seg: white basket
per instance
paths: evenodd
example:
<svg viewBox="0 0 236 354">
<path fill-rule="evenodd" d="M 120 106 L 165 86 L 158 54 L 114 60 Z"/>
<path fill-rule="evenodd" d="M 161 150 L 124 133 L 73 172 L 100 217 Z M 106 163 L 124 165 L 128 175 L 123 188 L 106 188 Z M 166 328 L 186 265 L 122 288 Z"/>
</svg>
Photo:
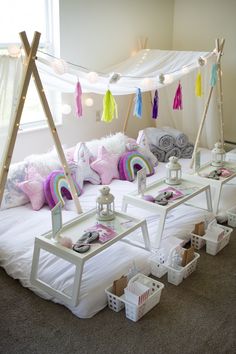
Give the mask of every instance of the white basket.
<svg viewBox="0 0 236 354">
<path fill-rule="evenodd" d="M 220 251 L 229 243 L 231 234 L 233 230 L 232 228 L 224 226 L 220 226 L 225 230 L 224 233 L 225 233 L 223 237 L 220 241 L 216 241 L 210 240 L 205 237 L 206 243 L 206 253 L 210 254 L 211 255 L 215 255 Z"/>
<path fill-rule="evenodd" d="M 151 271 L 151 274 L 159 278 L 160 278 L 167 273 L 167 270 L 164 264 L 165 263 L 159 263 L 157 259 L 156 255 L 154 255 L 149 258 L 149 259 Z"/>
<path fill-rule="evenodd" d="M 190 233 L 191 237 L 191 245 L 195 248 L 193 249 L 200 250 L 204 245 L 205 247 L 206 241 L 203 237 L 204 236 L 200 236 L 193 233 Z"/>
<path fill-rule="evenodd" d="M 190 262 L 184 267 L 179 266 L 179 269 L 173 268 L 172 266 L 168 265 L 166 265 L 166 267 L 168 271 L 168 282 L 172 283 L 170 284 L 178 285 L 194 271 L 195 271 L 197 265 L 197 261 L 200 256 L 198 253 L 194 253 L 194 259 Z"/>
<path fill-rule="evenodd" d="M 228 221 L 228 225 L 232 227 L 236 227 L 236 206 L 234 206 L 234 207 L 230 209 L 227 211 Z"/>
<path fill-rule="evenodd" d="M 164 288 L 164 284 L 144 275 L 140 273 L 129 280 L 132 281 L 137 281 L 146 286 L 150 288 L 149 295 L 149 296 L 145 302 L 141 305 L 135 305 L 135 304 L 128 301 L 124 298 L 120 299 L 125 303 L 125 307 L 126 317 L 131 320 L 135 322 L 136 322 L 156 305 L 159 303 L 161 295 L 162 289 Z"/>
<path fill-rule="evenodd" d="M 108 304 L 109 308 L 116 312 L 118 312 L 124 308 L 124 304 L 121 300 L 121 298 L 114 294 L 113 293 L 112 291 L 113 285 L 106 289 L 105 290 L 105 291 L 107 295 Z"/>
</svg>

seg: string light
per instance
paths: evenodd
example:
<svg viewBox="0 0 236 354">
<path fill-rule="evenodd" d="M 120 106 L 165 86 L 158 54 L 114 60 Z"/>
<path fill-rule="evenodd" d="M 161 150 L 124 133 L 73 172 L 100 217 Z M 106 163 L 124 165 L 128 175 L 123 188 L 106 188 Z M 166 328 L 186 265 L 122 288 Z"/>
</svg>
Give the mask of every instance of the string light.
<svg viewBox="0 0 236 354">
<path fill-rule="evenodd" d="M 7 49 L 8 49 L 8 52 L 11 57 L 18 57 L 20 53 L 20 47 L 16 45 L 9 45 Z"/>
<path fill-rule="evenodd" d="M 57 74 L 62 75 L 66 73 L 68 68 L 67 67 L 67 63 L 62 59 L 55 59 L 52 63 L 51 61 L 51 66 L 55 72 Z"/>
<path fill-rule="evenodd" d="M 101 72 L 89 71 L 89 69 L 80 65 L 75 64 L 70 62 L 66 62 L 62 59 L 57 58 L 54 56 L 45 52 L 38 50 L 40 52 L 51 57 L 55 58 L 53 62 L 51 62 L 51 66 L 57 74 L 61 75 L 67 72 L 68 68 L 68 65 L 74 66 L 78 68 L 83 69 L 83 71 L 87 71 L 87 79 L 92 85 L 98 82 L 100 76 L 106 78 L 108 73 Z M 188 68 L 193 67 L 194 62 L 189 65 L 183 66 L 183 67 L 165 74 L 161 73 L 162 74 L 157 75 L 157 78 L 161 84 L 173 82 L 173 75 L 170 75 L 179 72 L 189 73 L 190 69 Z M 144 77 L 146 76 L 129 75 L 115 74 L 117 75 L 117 81 L 122 78 L 133 79 L 143 79 L 141 85 L 147 88 L 151 85 L 150 89 L 152 89 L 152 84 L 153 79 L 156 79 L 156 76 Z M 150 49 L 145 49 L 145 51 L 141 58 L 134 68 L 134 72 L 136 72 L 145 59 Z M 207 63 L 207 57 L 198 57 L 198 65 L 202 66 Z M 138 53 L 134 50 L 131 55 L 132 57 Z M 87 106 L 92 106 L 91 102 L 89 99 Z M 111 73 L 110 79 L 114 73 Z M 36 58 L 39 59 L 41 58 Z"/>
<path fill-rule="evenodd" d="M 97 73 L 92 71 L 93 72 L 89 72 L 87 75 L 88 81 L 91 83 L 96 83 L 98 80 L 98 75 Z"/>
<path fill-rule="evenodd" d="M 152 87 L 152 80 L 150 78 L 146 78 L 142 80 L 141 85 L 144 89 L 151 89 Z"/>
<path fill-rule="evenodd" d="M 85 105 L 88 107 L 92 107 L 94 103 L 93 99 L 89 97 L 90 98 L 86 98 L 85 101 Z"/>
<path fill-rule="evenodd" d="M 61 108 L 62 114 L 67 115 L 69 115 L 70 114 L 72 110 L 70 105 L 68 104 L 63 104 Z"/>
</svg>

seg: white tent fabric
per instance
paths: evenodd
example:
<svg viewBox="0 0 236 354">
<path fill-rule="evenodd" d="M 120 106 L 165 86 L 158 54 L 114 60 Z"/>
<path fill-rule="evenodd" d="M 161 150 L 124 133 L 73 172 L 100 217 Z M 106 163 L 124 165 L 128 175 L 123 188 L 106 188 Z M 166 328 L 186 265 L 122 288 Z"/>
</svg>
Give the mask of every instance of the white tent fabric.
<svg viewBox="0 0 236 354">
<path fill-rule="evenodd" d="M 211 52 L 195 52 L 177 51 L 155 50 L 146 49 L 140 51 L 134 56 L 118 64 L 103 70 L 103 74 L 98 74 L 98 79 L 96 83 L 91 83 L 88 78 L 88 70 L 77 68 L 69 64 L 65 73 L 59 75 L 55 72 L 54 61 L 38 57 L 37 65 L 43 82 L 50 89 L 56 89 L 65 92 L 74 92 L 76 84 L 79 78 L 83 92 L 90 92 L 100 94 L 104 94 L 109 87 L 113 95 L 123 95 L 135 93 L 138 86 L 144 92 L 153 90 L 157 88 L 161 88 L 182 77 L 185 73 L 193 70 L 200 66 L 198 59 L 201 57 L 207 59 L 215 55 Z M 118 73 L 121 78 L 115 83 L 110 83 L 110 79 L 113 73 Z M 159 76 L 164 74 L 164 83 L 160 83 Z"/>
<path fill-rule="evenodd" d="M 21 82 L 22 75 L 23 69 L 22 58 L 15 58 L 4 55 L 0 57 L 0 172 L 2 166 L 3 160 L 6 153 L 7 141 L 8 140 L 12 130 L 13 119 L 13 114 L 16 108 L 17 96 Z"/>
</svg>

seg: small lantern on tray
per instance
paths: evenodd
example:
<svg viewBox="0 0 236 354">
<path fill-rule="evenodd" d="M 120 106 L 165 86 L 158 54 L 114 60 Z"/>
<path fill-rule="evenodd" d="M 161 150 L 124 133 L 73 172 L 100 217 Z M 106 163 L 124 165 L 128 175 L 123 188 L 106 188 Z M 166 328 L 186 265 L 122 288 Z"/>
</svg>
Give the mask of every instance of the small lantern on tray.
<svg viewBox="0 0 236 354">
<path fill-rule="evenodd" d="M 212 151 L 212 166 L 219 167 L 223 166 L 225 159 L 225 150 L 223 148 L 222 144 L 219 142 L 218 141 L 215 145 L 215 146 Z"/>
<path fill-rule="evenodd" d="M 178 158 L 174 156 L 169 157 L 169 161 L 166 165 L 166 178 L 165 182 L 170 185 L 177 185 L 181 183 L 181 178 L 182 174 L 181 170 L 181 166 L 178 161 Z"/>
<path fill-rule="evenodd" d="M 114 201 L 114 197 L 110 192 L 110 188 L 107 186 L 105 186 L 100 189 L 100 191 L 101 195 L 99 196 L 98 197 L 96 201 L 97 219 L 101 221 L 109 221 L 114 219 L 115 217 Z"/>
</svg>

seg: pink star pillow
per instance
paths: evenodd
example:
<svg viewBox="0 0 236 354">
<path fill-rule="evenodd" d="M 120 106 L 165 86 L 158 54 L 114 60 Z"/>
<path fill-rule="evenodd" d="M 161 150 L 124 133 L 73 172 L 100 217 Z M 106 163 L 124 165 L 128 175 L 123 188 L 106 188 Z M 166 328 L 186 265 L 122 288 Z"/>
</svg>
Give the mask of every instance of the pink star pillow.
<svg viewBox="0 0 236 354">
<path fill-rule="evenodd" d="M 96 160 L 91 163 L 91 168 L 100 175 L 102 185 L 103 184 L 110 184 L 113 178 L 114 179 L 119 179 L 118 163 L 119 159 L 119 155 L 115 154 L 111 152 L 108 152 L 104 146 L 100 146 L 98 150 L 98 155 Z"/>
</svg>

